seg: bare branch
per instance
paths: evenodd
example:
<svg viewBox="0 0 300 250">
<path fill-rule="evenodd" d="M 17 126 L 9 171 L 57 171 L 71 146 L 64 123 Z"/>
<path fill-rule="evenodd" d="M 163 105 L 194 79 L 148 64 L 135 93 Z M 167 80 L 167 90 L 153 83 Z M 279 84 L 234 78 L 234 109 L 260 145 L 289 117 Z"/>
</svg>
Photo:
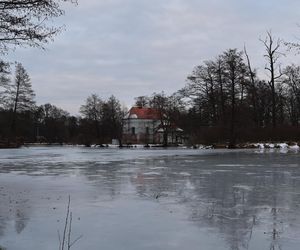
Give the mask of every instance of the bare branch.
<svg viewBox="0 0 300 250">
<path fill-rule="evenodd" d="M 82 235 L 81 235 L 75 239 L 70 245 L 70 247 L 71 247 L 84 236 Z"/>
<path fill-rule="evenodd" d="M 62 249 L 60 250 L 64 250 L 65 240 L 67 232 L 67 228 L 69 219 L 70 207 L 70 196 L 69 194 L 68 200 L 67 213 L 66 215 L 64 228 L 62 240 Z"/>
<path fill-rule="evenodd" d="M 69 2 L 77 4 L 77 1 L 71 0 L 8 0 L 4 1 L 0 1 L 0 52 L 4 53 L 11 49 L 14 49 L 19 46 L 27 46 L 43 48 L 43 45 L 53 40 L 53 39 L 63 28 L 63 26 L 55 26 L 50 23 L 52 20 L 60 16 L 64 15 L 64 11 L 61 7 L 61 2 Z"/>
<path fill-rule="evenodd" d="M 59 250 L 64 250 L 66 245 L 67 249 L 68 250 L 70 250 L 73 245 L 80 239 L 84 236 L 82 234 L 73 241 L 71 239 L 72 229 L 72 225 L 73 215 L 71 211 L 70 210 L 70 203 L 71 201 L 70 194 L 68 198 L 67 212 L 64 225 L 64 229 L 62 237 L 62 240 L 59 232 L 58 230 L 59 244 Z"/>
<path fill-rule="evenodd" d="M 62 244 L 62 243 L 59 230 L 57 230 L 59 242 L 59 250 L 61 250 Z"/>
</svg>

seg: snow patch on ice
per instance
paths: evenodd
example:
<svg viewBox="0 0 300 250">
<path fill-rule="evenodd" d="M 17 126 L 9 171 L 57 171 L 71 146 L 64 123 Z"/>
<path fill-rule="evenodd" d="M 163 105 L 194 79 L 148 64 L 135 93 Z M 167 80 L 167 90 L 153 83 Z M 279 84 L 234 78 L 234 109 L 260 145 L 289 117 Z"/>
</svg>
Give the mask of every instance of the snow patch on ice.
<svg viewBox="0 0 300 250">
<path fill-rule="evenodd" d="M 108 161 L 100 161 L 96 163 L 98 163 L 103 165 L 107 165 L 112 163 Z"/>
<path fill-rule="evenodd" d="M 232 172 L 232 170 L 215 170 L 215 172 Z"/>
<path fill-rule="evenodd" d="M 233 188 L 242 189 L 243 190 L 250 191 L 254 188 L 253 187 L 244 185 L 234 185 Z"/>
<path fill-rule="evenodd" d="M 144 173 L 144 175 L 148 176 L 149 175 L 162 175 L 158 172 L 146 172 L 148 173 Z"/>
<path fill-rule="evenodd" d="M 220 167 L 241 167 L 246 166 L 248 165 L 240 164 L 218 164 L 215 166 Z"/>
<path fill-rule="evenodd" d="M 167 167 L 152 167 L 149 169 L 154 170 L 165 169 Z"/>
<path fill-rule="evenodd" d="M 191 174 L 186 172 L 180 172 L 179 174 L 183 176 L 191 176 Z"/>
</svg>

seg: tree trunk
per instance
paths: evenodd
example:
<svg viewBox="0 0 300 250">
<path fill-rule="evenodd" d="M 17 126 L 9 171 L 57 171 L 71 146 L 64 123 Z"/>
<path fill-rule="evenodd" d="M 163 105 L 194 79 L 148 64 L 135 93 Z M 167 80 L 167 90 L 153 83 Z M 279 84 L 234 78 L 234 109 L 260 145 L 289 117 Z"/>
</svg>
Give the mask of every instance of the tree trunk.
<svg viewBox="0 0 300 250">
<path fill-rule="evenodd" d="M 257 96 L 255 83 L 254 74 L 252 70 L 251 63 L 250 64 L 250 59 L 247 52 L 246 47 L 244 47 L 244 51 L 247 59 L 248 69 L 250 74 L 251 88 L 251 92 L 250 90 L 251 95 L 251 99 L 253 107 L 253 113 L 254 123 L 257 125 L 255 126 L 259 126 L 259 122 L 257 106 Z"/>
<path fill-rule="evenodd" d="M 236 142 L 235 125 L 235 81 L 233 76 L 231 84 L 231 114 L 230 131 L 230 138 L 228 148 L 235 148 L 236 146 Z"/>
<path fill-rule="evenodd" d="M 274 68 L 273 58 L 271 55 L 270 61 L 271 77 L 271 86 L 272 102 L 272 125 L 274 129 L 276 126 L 276 96 L 275 85 Z"/>
<path fill-rule="evenodd" d="M 168 145 L 168 131 L 166 127 L 163 132 L 163 147 L 167 147 Z"/>
<path fill-rule="evenodd" d="M 14 102 L 14 106 L 12 116 L 11 126 L 10 130 L 11 132 L 11 136 L 12 136 L 14 140 L 16 136 L 16 126 L 17 112 L 19 97 L 20 86 L 20 82 L 18 80 L 17 85 L 16 94 Z"/>
</svg>

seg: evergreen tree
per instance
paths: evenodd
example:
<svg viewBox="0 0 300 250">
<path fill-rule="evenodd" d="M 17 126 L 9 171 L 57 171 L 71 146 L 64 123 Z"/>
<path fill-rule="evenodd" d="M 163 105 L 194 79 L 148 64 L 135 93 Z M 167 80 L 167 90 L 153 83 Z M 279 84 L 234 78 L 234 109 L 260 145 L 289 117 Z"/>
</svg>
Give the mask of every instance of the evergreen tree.
<svg viewBox="0 0 300 250">
<path fill-rule="evenodd" d="M 34 99 L 35 95 L 32 89 L 31 81 L 29 76 L 27 72 L 21 63 L 17 63 L 15 70 L 15 79 L 13 83 L 8 88 L 6 92 L 7 105 L 12 112 L 11 131 L 13 133 L 15 133 L 16 126 L 17 120 L 17 114 L 34 109 L 35 103 Z"/>
</svg>

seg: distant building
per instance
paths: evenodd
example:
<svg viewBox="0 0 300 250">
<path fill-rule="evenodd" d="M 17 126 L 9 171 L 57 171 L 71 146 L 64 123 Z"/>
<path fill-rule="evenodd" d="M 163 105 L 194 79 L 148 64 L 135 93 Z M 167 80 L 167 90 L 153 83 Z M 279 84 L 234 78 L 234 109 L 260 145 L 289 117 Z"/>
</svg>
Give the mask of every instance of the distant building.
<svg viewBox="0 0 300 250">
<path fill-rule="evenodd" d="M 157 128 L 161 123 L 159 114 L 158 110 L 152 108 L 138 107 L 132 107 L 125 118 L 123 124 L 123 142 L 127 144 L 141 144 L 139 143 L 147 144 L 156 143 L 155 137 L 155 133 Z"/>
<path fill-rule="evenodd" d="M 123 122 L 123 143 L 128 144 L 159 144 L 163 143 L 163 136 L 164 132 L 163 125 L 164 122 L 159 111 L 153 108 L 143 107 L 132 107 L 129 111 Z M 179 128 L 174 125 L 168 127 L 168 143 L 171 144 L 183 143 L 183 130 Z"/>
</svg>

